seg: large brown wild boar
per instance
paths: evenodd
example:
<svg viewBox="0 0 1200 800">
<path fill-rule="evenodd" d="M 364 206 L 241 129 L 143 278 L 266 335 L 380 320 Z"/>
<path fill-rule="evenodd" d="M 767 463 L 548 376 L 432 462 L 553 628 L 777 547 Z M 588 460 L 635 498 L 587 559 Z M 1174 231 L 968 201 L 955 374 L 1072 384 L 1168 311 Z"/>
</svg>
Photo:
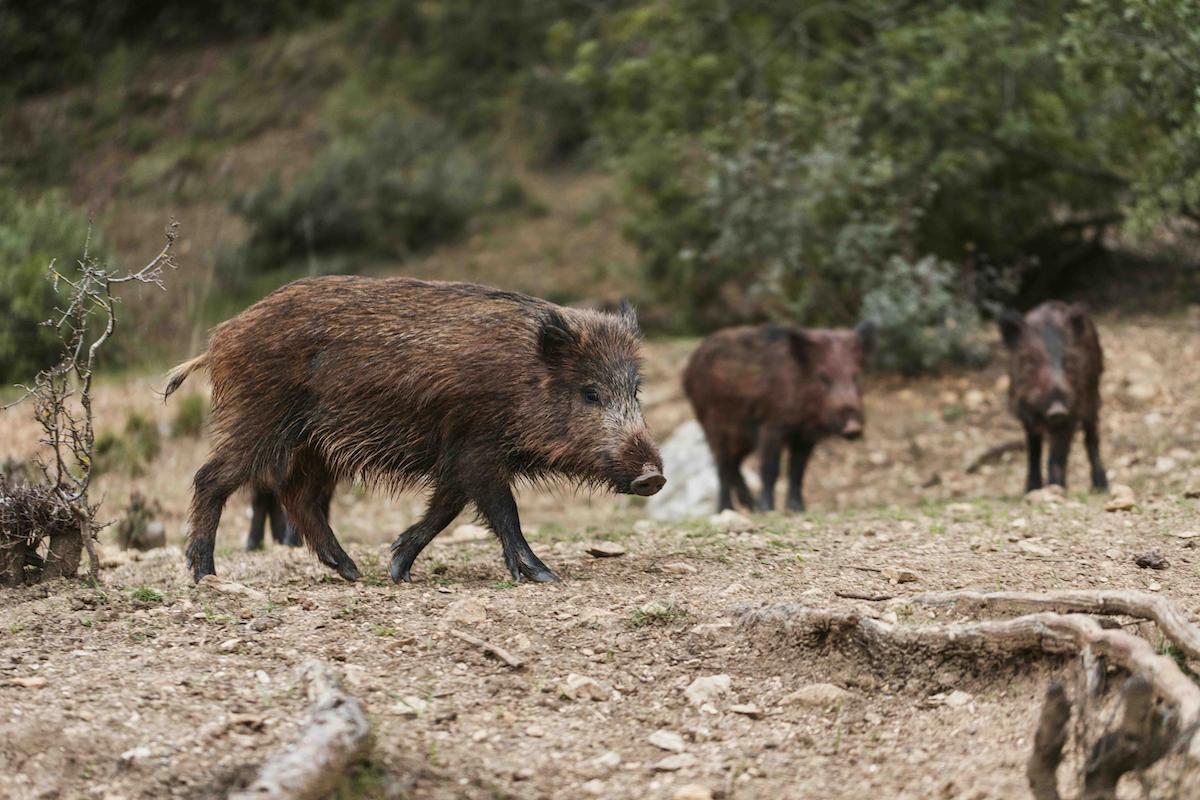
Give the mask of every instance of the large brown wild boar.
<svg viewBox="0 0 1200 800">
<path fill-rule="evenodd" d="M 691 356 L 683 377 L 685 391 L 705 432 L 719 474 L 718 510 L 732 508 L 731 488 L 744 507 L 772 510 L 783 447 L 790 449 L 787 501 L 788 510 L 804 511 L 802 486 L 805 469 L 815 443 L 828 436 L 839 435 L 851 440 L 862 437 L 864 417 L 858 376 L 873 344 L 874 326 L 866 321 L 853 330 L 815 330 L 776 324 L 723 329 L 708 336 Z M 757 447 L 761 460 L 762 492 L 757 504 L 742 477 L 739 464 Z"/>
<path fill-rule="evenodd" d="M 471 502 L 499 538 L 512 579 L 556 580 L 523 538 L 511 486 L 516 481 L 561 478 L 642 495 L 653 495 L 665 483 L 660 456 L 645 424 L 639 404 L 639 332 L 633 312 L 626 304 L 618 315 L 564 308 L 527 296 L 474 285 L 397 278 L 325 277 L 295 281 L 213 330 L 207 352 L 173 370 L 165 393 L 169 395 L 198 367 L 208 367 L 213 382 L 213 453 L 195 475 L 187 557 L 195 579 L 214 573 L 213 548 L 221 511 L 228 496 L 245 483 L 276 492 L 303 540 L 325 564 L 350 581 L 360 573 L 337 541 L 320 506 L 338 480 L 357 480 L 395 490 L 418 484 L 431 488 L 426 516 L 401 534 L 392 545 L 391 578 L 407 581 L 416 556 Z"/>
<path fill-rule="evenodd" d="M 999 322 L 1004 344 L 1010 352 L 1008 397 L 1010 410 L 1022 424 L 1026 433 L 1028 464 L 1026 492 L 1043 486 L 1041 463 L 1043 437 L 1049 438 L 1048 483 L 1065 486 L 1068 455 L 1075 430 L 1082 426 L 1090 465 L 1092 486 L 1099 490 L 1107 488 L 1106 472 L 1100 457 L 1099 420 L 1100 401 L 1099 384 L 1103 368 L 1103 355 L 1096 328 L 1083 305 L 1049 301 L 1022 315 L 1014 311 L 1005 311 Z"/>
</svg>

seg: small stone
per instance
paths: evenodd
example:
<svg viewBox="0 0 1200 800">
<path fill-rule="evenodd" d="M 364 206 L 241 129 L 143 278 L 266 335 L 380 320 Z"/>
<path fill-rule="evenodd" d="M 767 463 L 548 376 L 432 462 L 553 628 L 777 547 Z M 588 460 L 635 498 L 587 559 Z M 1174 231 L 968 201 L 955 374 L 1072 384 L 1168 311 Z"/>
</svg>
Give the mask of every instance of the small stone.
<svg viewBox="0 0 1200 800">
<path fill-rule="evenodd" d="M 984 406 L 987 399 L 985 394 L 978 389 L 970 389 L 963 394 L 963 404 L 966 409 L 972 411 L 978 410 Z"/>
<path fill-rule="evenodd" d="M 688 784 L 679 788 L 672 796 L 672 800 L 713 800 L 713 792 L 707 787 L 700 784 Z"/>
<path fill-rule="evenodd" d="M 1123 511 L 1130 510 L 1136 507 L 1137 503 L 1136 496 L 1133 491 L 1129 486 L 1121 484 L 1113 484 L 1110 489 L 1110 498 L 1105 506 L 1105 510 L 1109 512 Z"/>
<path fill-rule="evenodd" d="M 610 558 L 622 556 L 626 554 L 626 548 L 615 542 L 605 541 L 601 541 L 588 546 L 586 552 L 590 555 L 596 558 Z"/>
<path fill-rule="evenodd" d="M 1147 403 L 1155 398 L 1158 394 L 1158 388 L 1153 384 L 1148 381 L 1137 381 L 1130 384 L 1125 390 L 1126 397 L 1135 404 Z"/>
<path fill-rule="evenodd" d="M 25 688 L 41 688 L 46 686 L 48 682 L 44 676 L 33 676 L 29 677 L 17 677 L 9 679 L 8 684 Z"/>
<path fill-rule="evenodd" d="M 762 716 L 760 709 L 755 704 L 737 704 L 729 706 L 729 711 L 733 713 L 742 715 L 757 719 Z"/>
<path fill-rule="evenodd" d="M 601 779 L 591 779 L 582 784 L 581 788 L 583 792 L 589 795 L 599 797 L 604 795 L 606 791 L 606 785 Z"/>
<path fill-rule="evenodd" d="M 562 684 L 558 685 L 558 691 L 561 696 L 573 700 L 589 699 L 597 702 L 607 700 L 612 696 L 612 689 L 609 685 L 587 676 L 570 673 Z"/>
<path fill-rule="evenodd" d="M 1061 502 L 1065 496 L 1065 490 L 1060 485 L 1049 485 L 1042 488 L 1031 491 L 1026 494 L 1024 499 L 1026 503 L 1033 505 L 1055 505 Z"/>
<path fill-rule="evenodd" d="M 1047 558 L 1053 554 L 1051 550 L 1031 540 L 1023 540 L 1017 543 L 1017 548 L 1021 551 L 1029 554 Z"/>
<path fill-rule="evenodd" d="M 892 585 L 919 581 L 919 577 L 915 571 L 906 568 L 894 566 L 888 566 L 883 569 L 881 573 L 883 577 L 889 581 Z"/>
<path fill-rule="evenodd" d="M 887 452 L 882 450 L 872 450 L 868 455 L 868 462 L 877 467 L 887 465 L 889 458 Z"/>
<path fill-rule="evenodd" d="M 272 682 L 270 676 L 264 671 L 260 669 L 255 671 L 255 677 L 259 684 L 264 685 L 268 685 Z"/>
<path fill-rule="evenodd" d="M 747 587 L 745 585 L 738 582 L 734 582 L 718 593 L 722 597 L 727 597 L 747 591 Z"/>
<path fill-rule="evenodd" d="M 727 620 L 713 623 L 704 623 L 698 624 L 692 627 L 689 632 L 695 635 L 702 636 L 715 636 L 726 630 L 733 628 L 733 623 Z"/>
<path fill-rule="evenodd" d="M 1160 456 L 1156 459 L 1155 466 L 1155 471 L 1160 474 L 1172 472 L 1178 465 L 1177 459 L 1168 456 Z"/>
<path fill-rule="evenodd" d="M 590 761 L 590 766 L 594 771 L 606 774 L 618 768 L 621 764 L 622 759 L 618 753 L 610 750 Z"/>
<path fill-rule="evenodd" d="M 647 740 L 649 743 L 663 750 L 678 753 L 682 752 L 687 748 L 681 735 L 676 732 L 664 729 L 659 729 L 649 736 Z"/>
<path fill-rule="evenodd" d="M 693 574 L 698 571 L 696 567 L 685 562 L 671 562 L 661 566 L 662 570 L 670 574 Z"/>
<path fill-rule="evenodd" d="M 1191 539 L 1200 537 L 1200 531 L 1179 531 L 1177 532 L 1169 532 L 1169 535 L 1181 539 Z"/>
<path fill-rule="evenodd" d="M 753 531 L 758 527 L 755 522 L 745 515 L 731 509 L 726 509 L 709 518 L 709 523 L 715 528 L 726 533 L 747 533 Z"/>
<path fill-rule="evenodd" d="M 424 715 L 428 710 L 429 706 L 428 702 L 421 698 L 416 696 L 405 696 L 395 703 L 391 708 L 392 713 L 405 717 L 416 718 Z"/>
<path fill-rule="evenodd" d="M 972 694 L 959 690 L 955 690 L 946 696 L 945 701 L 945 705 L 949 707 L 956 708 L 964 707 L 973 702 L 974 698 Z"/>
<path fill-rule="evenodd" d="M 1170 565 L 1168 560 L 1157 550 L 1150 551 L 1138 554 L 1134 558 L 1134 562 L 1139 568 L 1161 570 L 1167 569 Z"/>
<path fill-rule="evenodd" d="M 479 600 L 472 598 L 464 598 L 451 603 L 446 607 L 445 619 L 451 623 L 474 624 L 485 622 L 487 618 L 487 610 Z"/>
<path fill-rule="evenodd" d="M 141 745 L 121 753 L 120 758 L 121 763 L 127 766 L 131 766 L 150 757 L 152 753 L 151 749 L 147 746 Z"/>
<path fill-rule="evenodd" d="M 707 702 L 713 701 L 731 690 L 731 677 L 725 673 L 717 675 L 698 677 L 684 690 L 692 706 L 699 706 Z"/>
<path fill-rule="evenodd" d="M 785 704 L 795 704 L 818 707 L 827 707 L 845 702 L 854 697 L 851 693 L 830 683 L 817 683 L 805 686 L 787 696 L 784 700 Z"/>
<path fill-rule="evenodd" d="M 233 638 L 220 643 L 219 650 L 223 652 L 232 652 L 237 649 L 241 641 L 239 638 Z"/>
<path fill-rule="evenodd" d="M 485 527 L 475 524 L 467 523 L 455 527 L 448 536 L 439 537 L 435 541 L 447 544 L 457 544 L 489 540 L 491 532 Z"/>
<path fill-rule="evenodd" d="M 689 753 L 680 753 L 675 755 L 669 756 L 655 763 L 652 767 L 653 770 L 659 772 L 672 772 L 693 767 L 697 762 L 696 757 Z"/>
<path fill-rule="evenodd" d="M 535 738 L 542 738 L 545 734 L 545 729 L 538 725 L 534 724 L 527 727 L 525 730 L 526 735 Z"/>
<path fill-rule="evenodd" d="M 957 517 L 969 516 L 974 513 L 975 507 L 969 503 L 952 503 L 946 506 L 946 511 L 949 515 Z"/>
<path fill-rule="evenodd" d="M 241 584 L 219 578 L 214 575 L 207 575 L 199 581 L 197 585 L 200 589 L 233 596 L 241 596 L 257 603 L 264 603 L 269 599 L 265 593 L 245 586 Z"/>
</svg>

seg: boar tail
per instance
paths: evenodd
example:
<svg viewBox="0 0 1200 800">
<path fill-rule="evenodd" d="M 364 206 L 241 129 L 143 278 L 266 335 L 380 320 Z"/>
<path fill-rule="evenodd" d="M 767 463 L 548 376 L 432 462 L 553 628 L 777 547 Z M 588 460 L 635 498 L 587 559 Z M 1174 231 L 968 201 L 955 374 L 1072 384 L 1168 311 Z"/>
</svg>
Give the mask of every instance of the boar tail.
<svg viewBox="0 0 1200 800">
<path fill-rule="evenodd" d="M 208 353 L 206 352 L 177 366 L 170 371 L 167 376 L 168 382 L 162 394 L 164 401 L 177 390 L 193 371 L 207 366 L 208 360 Z"/>
</svg>

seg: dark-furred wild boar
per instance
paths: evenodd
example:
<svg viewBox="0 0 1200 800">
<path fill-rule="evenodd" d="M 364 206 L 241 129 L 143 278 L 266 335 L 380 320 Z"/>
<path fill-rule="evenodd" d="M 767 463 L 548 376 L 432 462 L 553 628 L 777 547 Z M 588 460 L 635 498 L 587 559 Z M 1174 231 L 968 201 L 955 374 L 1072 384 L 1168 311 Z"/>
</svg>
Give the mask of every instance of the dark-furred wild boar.
<svg viewBox="0 0 1200 800">
<path fill-rule="evenodd" d="M 832 434 L 855 440 L 863 434 L 864 416 L 858 377 L 874 340 L 874 325 L 866 321 L 853 330 L 816 330 L 776 324 L 724 329 L 708 336 L 691 356 L 683 377 L 685 391 L 703 428 L 717 467 L 719 482 L 718 510 L 732 508 L 731 489 L 745 508 L 774 509 L 774 491 L 784 447 L 790 449 L 787 500 L 788 510 L 804 511 L 802 487 L 805 469 L 815 443 Z M 741 475 L 740 464 L 757 446 L 761 462 L 762 494 L 756 502 Z"/>
<path fill-rule="evenodd" d="M 1048 483 L 1065 486 L 1068 455 L 1075 431 L 1082 427 L 1091 468 L 1092 486 L 1099 491 L 1107 487 L 1106 472 L 1100 457 L 1099 420 L 1100 402 L 1099 383 L 1103 368 L 1103 354 L 1096 329 L 1084 306 L 1049 300 L 1023 315 L 1014 311 L 1005 311 L 999 322 L 1004 343 L 1010 353 L 1008 398 L 1010 411 L 1022 424 L 1026 434 L 1028 463 L 1026 492 L 1041 488 L 1043 484 L 1041 463 L 1043 438 L 1049 438 Z"/>
<path fill-rule="evenodd" d="M 523 538 L 511 486 L 516 481 L 560 478 L 642 495 L 654 494 L 665 484 L 660 456 L 643 419 L 638 398 L 640 334 L 632 309 L 625 305 L 618 315 L 564 308 L 531 297 L 470 284 L 335 276 L 300 280 L 283 287 L 212 331 L 207 352 L 172 371 L 165 393 L 170 395 L 196 368 L 207 367 L 213 383 L 212 454 L 195 475 L 187 555 L 195 581 L 214 572 L 215 535 L 224 502 L 244 484 L 276 492 L 300 536 L 322 562 L 350 581 L 360 573 L 336 539 L 321 506 L 338 480 L 359 481 L 393 490 L 419 485 L 431 490 L 426 516 L 401 534 L 392 545 L 391 578 L 408 581 L 415 558 L 470 502 L 499 538 L 512 579 L 556 580 Z"/>
<path fill-rule="evenodd" d="M 279 544 L 296 548 L 302 544 L 295 527 L 287 518 L 281 503 L 272 490 L 259 488 L 253 493 L 251 523 L 246 545 L 247 551 L 263 550 L 265 527 L 269 520 L 273 540 Z M 328 522 L 332 495 L 326 495 L 322 504 L 323 514 Z"/>
</svg>

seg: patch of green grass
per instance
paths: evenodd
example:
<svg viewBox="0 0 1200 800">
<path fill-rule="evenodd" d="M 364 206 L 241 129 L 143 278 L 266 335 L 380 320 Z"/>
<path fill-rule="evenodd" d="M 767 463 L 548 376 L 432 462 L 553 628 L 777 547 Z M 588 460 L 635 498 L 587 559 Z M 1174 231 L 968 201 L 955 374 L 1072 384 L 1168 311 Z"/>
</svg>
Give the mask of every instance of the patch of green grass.
<svg viewBox="0 0 1200 800">
<path fill-rule="evenodd" d="M 633 611 L 628 622 L 629 627 L 637 629 L 651 625 L 667 624 L 685 617 L 685 613 L 673 603 L 651 603 Z"/>
<path fill-rule="evenodd" d="M 368 757 L 355 765 L 346 777 L 331 795 L 331 800 L 373 800 L 390 796 L 388 776 L 383 766 Z"/>
<path fill-rule="evenodd" d="M 502 580 L 495 583 L 495 588 L 501 590 L 516 588 L 519 584 L 512 580 Z"/>
<path fill-rule="evenodd" d="M 388 626 L 378 625 L 373 628 L 373 634 L 382 638 L 396 637 L 399 633 L 398 629 Z"/>
<path fill-rule="evenodd" d="M 154 588 L 147 586 L 141 586 L 131 590 L 130 595 L 133 600 L 142 603 L 161 603 L 164 599 L 164 595 Z"/>
<path fill-rule="evenodd" d="M 171 434 L 173 438 L 190 437 L 198 437 L 203 431 L 208 415 L 208 401 L 201 393 L 192 393 L 180 398 L 175 403 L 175 413 L 171 422 Z"/>
</svg>

